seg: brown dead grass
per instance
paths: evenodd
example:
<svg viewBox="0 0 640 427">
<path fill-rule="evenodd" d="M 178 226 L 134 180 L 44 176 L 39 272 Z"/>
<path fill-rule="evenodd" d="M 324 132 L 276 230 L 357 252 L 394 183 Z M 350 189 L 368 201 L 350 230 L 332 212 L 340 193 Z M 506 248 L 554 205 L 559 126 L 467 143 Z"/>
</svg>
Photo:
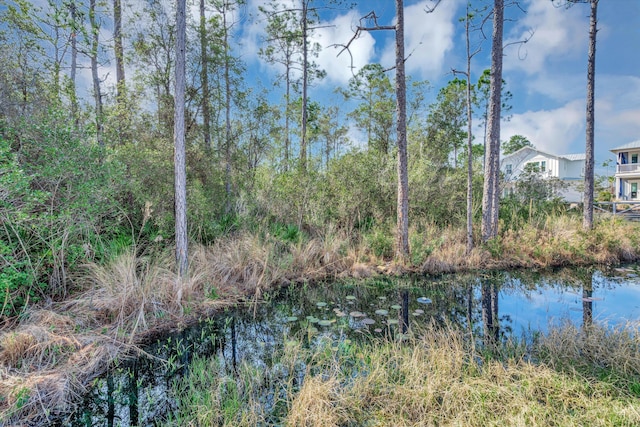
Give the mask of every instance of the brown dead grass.
<svg viewBox="0 0 640 427">
<path fill-rule="evenodd" d="M 8 397 L 0 403 L 0 420 L 12 419 L 17 414 L 28 418 L 67 408 L 88 381 L 103 372 L 111 361 L 128 353 L 140 334 L 163 325 L 172 327 L 185 316 L 185 309 L 193 312 L 202 307 L 222 306 L 246 297 L 258 298 L 265 291 L 284 284 L 337 276 L 368 277 L 377 274 L 405 274 L 409 268 L 372 256 L 365 240 L 330 230 L 326 234 L 317 233 L 313 238 L 290 243 L 270 237 L 244 233 L 220 239 L 209 247 L 195 245 L 191 247 L 189 276 L 183 281 L 176 276 L 173 255 L 168 253 L 155 258 L 136 256 L 135 248 L 106 265 L 90 265 L 79 280 L 87 290 L 74 299 L 58 305 L 51 310 L 35 310 L 15 328 L 0 333 L 0 395 Z M 444 229 L 423 225 L 411 231 L 431 249 L 424 258 L 412 261 L 417 271 L 432 274 L 493 268 L 561 266 L 638 260 L 640 253 L 640 225 L 611 218 L 599 219 L 592 233 L 583 233 L 580 220 L 573 217 L 549 217 L 543 222 L 523 225 L 520 229 L 503 231 L 497 242 L 477 246 L 469 255 L 465 251 L 466 239 L 464 230 Z M 521 423 L 522 419 L 514 418 L 512 422 Z"/>
<path fill-rule="evenodd" d="M 544 365 L 536 365 L 517 358 L 498 360 L 482 358 L 474 350 L 460 330 L 430 328 L 418 337 L 405 342 L 377 343 L 363 346 L 349 355 L 332 354 L 329 368 L 320 368 L 317 363 L 309 367 L 311 374 L 307 376 L 299 393 L 293 393 L 291 408 L 285 423 L 292 426 L 356 425 L 429 426 L 443 425 L 468 426 L 581 426 L 639 425 L 640 421 L 640 406 L 637 400 L 623 393 L 608 383 L 559 372 Z M 358 367 L 357 375 L 352 372 L 354 364 Z"/>
</svg>

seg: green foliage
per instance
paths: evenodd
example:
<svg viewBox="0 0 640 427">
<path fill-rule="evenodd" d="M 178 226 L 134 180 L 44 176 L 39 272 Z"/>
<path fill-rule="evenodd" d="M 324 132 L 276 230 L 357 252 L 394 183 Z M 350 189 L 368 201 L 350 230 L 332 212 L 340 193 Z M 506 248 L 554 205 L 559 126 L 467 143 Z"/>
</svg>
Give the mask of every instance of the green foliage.
<svg viewBox="0 0 640 427">
<path fill-rule="evenodd" d="M 0 138 L 0 197 L 0 216 L 3 225 L 0 229 L 2 279 L 3 314 L 14 314 L 26 304 L 36 302 L 43 297 L 52 298 L 67 295 L 72 284 L 69 273 L 87 261 L 104 252 L 95 236 L 108 234 L 117 228 L 121 218 L 116 195 L 121 189 L 120 165 L 116 162 L 108 160 L 105 152 L 98 147 L 83 142 L 60 110 L 50 110 L 44 117 L 32 117 L 33 122 L 23 121 L 20 127 L 5 129 L 5 137 Z"/>
<path fill-rule="evenodd" d="M 547 202 L 552 202 L 556 204 L 560 203 L 559 196 L 560 192 L 567 188 L 567 184 L 556 177 L 551 177 L 545 176 L 545 172 L 540 170 L 535 164 L 530 163 L 525 166 L 523 171 L 515 182 L 515 191 L 512 196 L 524 203 L 543 204 Z"/>
<path fill-rule="evenodd" d="M 503 154 L 506 155 L 511 154 L 525 147 L 534 147 L 532 143 L 525 137 L 521 135 L 513 135 L 510 139 L 502 144 Z"/>
<path fill-rule="evenodd" d="M 500 204 L 499 217 L 505 228 L 515 230 L 528 223 L 542 223 L 550 216 L 567 214 L 567 207 L 560 199 L 556 198 L 548 200 L 539 200 L 529 199 L 529 201 L 523 201 L 514 196 L 509 196 L 501 200 Z"/>
<path fill-rule="evenodd" d="M 366 245 L 376 257 L 389 259 L 394 255 L 394 237 L 387 231 L 381 229 L 377 229 L 372 232 L 364 235 L 364 240 Z"/>
<path fill-rule="evenodd" d="M 356 108 L 349 114 L 355 121 L 359 129 L 366 134 L 369 147 L 382 153 L 387 154 L 392 146 L 394 141 L 395 128 L 394 124 L 395 110 L 395 105 L 393 87 L 389 78 L 380 64 L 370 64 L 362 67 L 354 77 L 350 79 L 348 89 L 341 92 L 346 100 L 356 100 L 360 102 Z"/>
<path fill-rule="evenodd" d="M 296 243 L 300 242 L 302 238 L 302 234 L 300 230 L 297 226 L 292 224 L 287 224 L 275 223 L 270 226 L 272 235 L 284 242 L 291 243 Z"/>
</svg>

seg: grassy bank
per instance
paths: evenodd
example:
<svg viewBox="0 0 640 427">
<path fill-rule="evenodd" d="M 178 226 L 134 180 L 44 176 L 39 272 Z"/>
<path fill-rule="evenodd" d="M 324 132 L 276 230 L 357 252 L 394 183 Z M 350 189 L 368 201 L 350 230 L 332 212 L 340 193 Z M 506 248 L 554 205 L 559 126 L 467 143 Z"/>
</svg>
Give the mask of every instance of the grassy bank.
<svg viewBox="0 0 640 427">
<path fill-rule="evenodd" d="M 343 426 L 347 425 L 402 426 L 454 425 L 459 426 L 629 426 L 640 424 L 640 337 L 630 335 L 637 325 L 612 331 L 596 326 L 585 332 L 566 325 L 540 337 L 531 348 L 509 343 L 490 349 L 477 349 L 466 332 L 456 329 L 429 328 L 417 332 L 404 341 L 373 339 L 359 343 L 323 341 L 313 351 L 303 342 L 290 342 L 274 358 L 277 362 L 267 370 L 259 370 L 244 363 L 236 376 L 230 375 L 218 360 L 196 360 L 191 367 L 191 374 L 177 383 L 174 389 L 180 404 L 172 425 L 181 426 L 221 425 L 228 426 L 255 426 L 263 423 L 293 426 Z M 305 375 L 301 385 L 298 380 L 301 372 Z"/>
<path fill-rule="evenodd" d="M 378 274 L 433 273 L 526 267 L 542 268 L 564 265 L 585 265 L 638 260 L 640 253 L 640 230 L 638 225 L 613 218 L 600 218 L 592 232 L 582 232 L 580 217 L 565 215 L 550 215 L 538 220 L 504 223 L 502 237 L 465 254 L 465 231 L 453 228 L 440 228 L 428 223 L 415 223 L 411 230 L 412 256 L 410 264 L 401 266 L 392 262 L 393 235 L 390 227 L 382 227 L 357 234 L 333 229 L 305 232 L 294 228 L 272 232 L 244 230 L 225 235 L 209 246 L 193 245 L 191 249 L 189 278 L 181 281 L 176 275 L 171 250 L 156 243 L 127 247 L 105 262 L 88 264 L 76 272 L 73 278 L 75 292 L 62 301 L 30 307 L 19 316 L 6 323 L 0 335 L 0 402 L 0 420 L 46 419 L 47 414 L 69 412 L 87 385 L 104 371 L 111 361 L 134 354 L 149 335 L 177 328 L 240 300 L 259 300 L 262 294 L 276 287 L 334 277 L 368 277 Z"/>
</svg>

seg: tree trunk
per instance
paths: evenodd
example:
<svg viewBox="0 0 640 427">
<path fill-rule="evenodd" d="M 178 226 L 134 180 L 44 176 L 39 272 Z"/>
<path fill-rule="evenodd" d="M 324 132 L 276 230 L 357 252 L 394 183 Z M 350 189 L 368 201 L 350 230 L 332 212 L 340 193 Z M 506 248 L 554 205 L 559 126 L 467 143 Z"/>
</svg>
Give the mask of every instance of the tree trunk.
<svg viewBox="0 0 640 427">
<path fill-rule="evenodd" d="M 396 0 L 396 4 L 397 22 L 395 31 L 396 35 L 396 67 L 397 129 L 398 162 L 397 166 L 398 178 L 397 211 L 396 254 L 396 258 L 404 263 L 409 259 L 408 219 L 408 172 L 406 126 L 406 91 L 404 45 L 404 17 L 403 0 Z"/>
<path fill-rule="evenodd" d="M 125 81 L 124 58 L 122 32 L 122 7 L 121 0 L 113 0 L 114 26 L 114 49 L 116 65 L 116 81 L 117 85 L 116 89 L 117 93 L 117 99 L 119 103 L 121 103 L 124 90 Z"/>
<path fill-rule="evenodd" d="M 467 148 L 467 213 L 466 218 L 467 224 L 467 238 L 466 253 L 470 254 L 473 248 L 473 170 L 473 146 L 472 123 L 472 110 L 471 87 L 470 76 L 471 78 L 471 57 L 469 33 L 470 20 L 469 11 L 469 5 L 467 2 L 467 7 L 465 23 L 466 50 L 467 52 L 466 86 L 467 116 L 467 131 L 468 133 Z"/>
<path fill-rule="evenodd" d="M 487 119 L 488 134 L 487 139 L 488 149 L 486 149 L 483 194 L 482 231 L 482 238 L 484 242 L 496 237 L 498 233 L 499 191 L 498 185 L 499 181 L 500 124 L 501 106 L 503 39 L 504 7 L 504 0 L 494 0 L 494 12 L 492 42 L 489 111 L 489 115 Z"/>
<path fill-rule="evenodd" d="M 225 57 L 224 64 L 225 68 L 224 72 L 225 80 L 225 192 L 226 196 L 225 207 L 225 213 L 231 213 L 231 120 L 230 118 L 231 106 L 230 69 L 230 63 L 229 58 L 230 52 L 228 40 L 227 13 L 227 3 L 224 3 L 222 17 L 223 15 L 224 47 Z"/>
<path fill-rule="evenodd" d="M 175 80 L 175 100 L 174 139 L 175 148 L 174 153 L 175 187 L 175 224 L 176 258 L 178 273 L 181 278 L 186 278 L 188 270 L 188 249 L 187 226 L 186 185 L 185 133 L 185 89 L 186 85 L 185 70 L 186 10 L 186 0 L 177 0 L 176 19 L 176 57 Z"/>
<path fill-rule="evenodd" d="M 590 26 L 589 39 L 587 85 L 586 120 L 586 150 L 585 173 L 584 209 L 583 216 L 583 228 L 588 230 L 593 227 L 594 181 L 594 129 L 595 113 L 594 102 L 595 80 L 595 66 L 597 23 L 597 12 L 598 0 L 591 0 Z"/>
<path fill-rule="evenodd" d="M 99 37 L 99 26 L 96 20 L 96 0 L 90 0 L 89 9 L 89 17 L 92 35 L 91 44 L 91 54 L 90 56 L 94 98 L 95 102 L 95 109 L 96 137 L 100 147 L 104 147 L 104 142 L 102 132 L 103 109 L 99 75 L 98 74 L 98 59 Z"/>
<path fill-rule="evenodd" d="M 122 0 L 113 0 L 114 26 L 114 50 L 116 66 L 116 93 L 117 115 L 119 123 L 117 132 L 118 136 L 118 141 L 121 145 L 124 141 L 124 133 L 122 128 L 126 126 L 126 117 L 124 101 L 126 86 L 125 80 L 124 57 L 122 30 Z"/>
<path fill-rule="evenodd" d="M 286 72 L 286 79 L 285 110 L 285 136 L 284 159 L 284 171 L 288 171 L 289 161 L 290 134 L 290 94 L 291 81 L 290 80 L 290 74 L 291 70 L 289 61 L 287 59 Z"/>
<path fill-rule="evenodd" d="M 76 130 L 79 126 L 78 107 L 78 103 L 76 87 L 77 65 L 77 56 L 78 52 L 77 45 L 77 30 L 78 26 L 77 21 L 77 11 L 75 1 L 71 0 L 68 5 L 71 19 L 71 32 L 70 36 L 71 46 L 70 82 L 69 94 L 71 105 L 71 114 Z"/>
<path fill-rule="evenodd" d="M 209 92 L 208 69 L 208 49 L 206 27 L 205 4 L 205 0 L 200 0 L 199 8 L 200 10 L 200 28 L 201 66 L 202 101 L 203 128 L 204 138 L 204 145 L 206 152 L 210 154 L 212 150 L 211 139 L 211 121 L 209 105 L 210 97 Z"/>
<path fill-rule="evenodd" d="M 303 49 L 303 64 L 302 66 L 303 70 L 302 103 L 301 137 L 300 150 L 300 163 L 302 170 L 306 170 L 307 152 L 306 154 L 307 148 L 306 146 L 307 142 L 306 136 L 308 114 L 307 107 L 308 75 L 308 43 L 307 39 L 308 25 L 307 19 L 308 7 L 308 0 L 302 0 L 302 27 Z"/>
</svg>

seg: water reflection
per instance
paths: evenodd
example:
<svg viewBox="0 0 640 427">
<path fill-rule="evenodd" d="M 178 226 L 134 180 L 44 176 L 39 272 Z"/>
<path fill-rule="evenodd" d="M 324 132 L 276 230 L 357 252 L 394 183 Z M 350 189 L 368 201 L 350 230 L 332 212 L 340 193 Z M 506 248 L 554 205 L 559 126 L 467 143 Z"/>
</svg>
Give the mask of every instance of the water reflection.
<svg viewBox="0 0 640 427">
<path fill-rule="evenodd" d="M 490 345 L 508 337 L 547 329 L 550 323 L 567 320 L 586 326 L 604 319 L 612 323 L 640 319 L 640 286 L 634 269 L 604 273 L 587 269 L 575 269 L 555 272 L 501 272 L 479 275 L 457 275 L 427 280 L 423 278 L 379 279 L 293 288 L 271 296 L 257 305 L 230 310 L 197 326 L 170 336 L 145 350 L 154 357 L 143 357 L 110 370 L 106 377 L 97 381 L 81 409 L 62 424 L 74 426 L 104 426 L 161 425 L 176 408 L 171 395 L 171 384 L 176 375 L 186 374 L 193 355 L 218 357 L 227 372 L 236 372 L 241 362 L 250 363 L 258 369 L 270 367 L 277 348 L 293 336 L 307 336 L 309 347 L 322 340 L 367 339 L 372 336 L 392 336 L 429 322 L 440 324 L 453 323 L 468 329 Z M 274 397 L 275 390 L 269 390 L 265 396 L 265 403 L 278 401 Z M 305 370 L 301 367 L 298 380 L 302 381 Z"/>
</svg>

